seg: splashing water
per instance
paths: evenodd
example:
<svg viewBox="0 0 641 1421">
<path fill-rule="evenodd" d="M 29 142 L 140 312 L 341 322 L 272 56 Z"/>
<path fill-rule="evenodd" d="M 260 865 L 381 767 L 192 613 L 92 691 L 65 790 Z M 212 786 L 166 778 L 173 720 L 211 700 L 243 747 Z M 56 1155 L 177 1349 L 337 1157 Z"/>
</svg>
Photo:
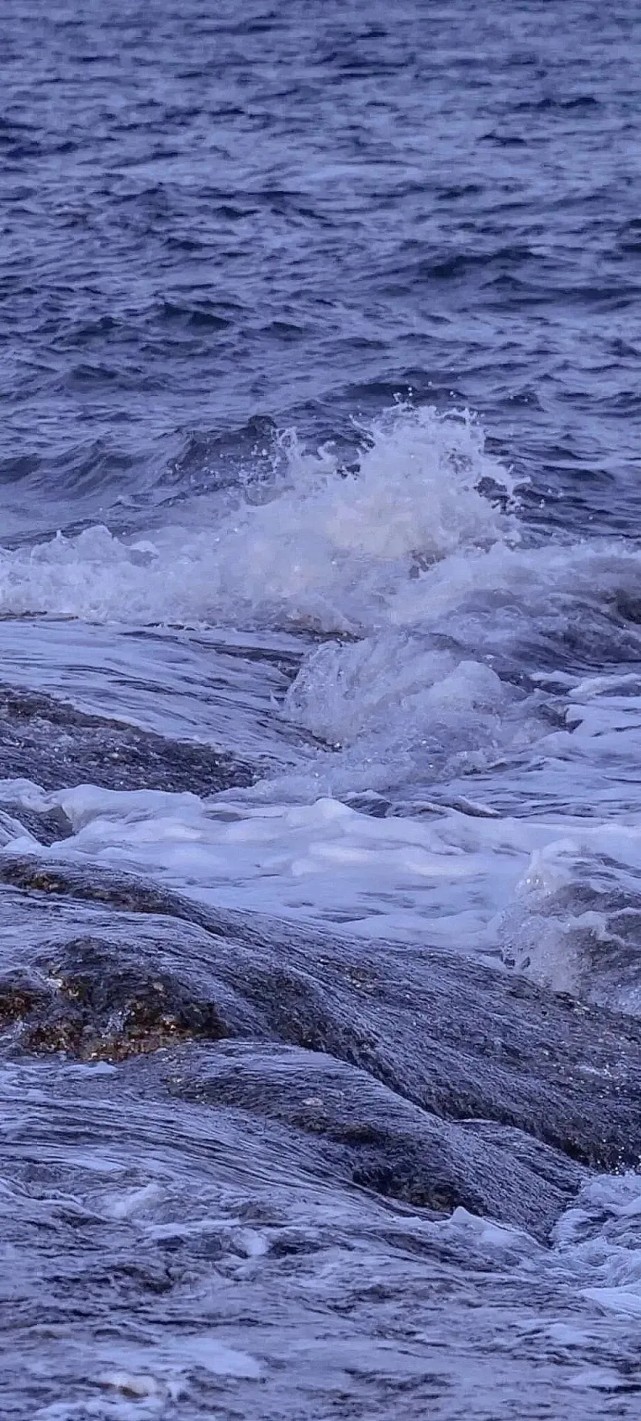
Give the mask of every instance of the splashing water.
<svg viewBox="0 0 641 1421">
<path fill-rule="evenodd" d="M 469 416 L 442 416 L 432 410 L 400 408 L 362 432 L 363 446 L 357 466 L 346 472 L 329 450 L 306 455 L 293 434 L 281 441 L 286 463 L 257 503 L 237 493 L 233 502 L 213 496 L 193 502 L 182 525 L 161 528 L 145 536 L 114 537 L 105 527 L 90 528 L 73 537 L 58 536 L 29 550 L 5 551 L 0 562 L 0 609 L 4 614 L 45 613 L 106 621 L 167 622 L 211 622 L 252 625 L 302 623 L 325 631 L 361 631 L 387 619 L 387 609 L 403 582 L 460 549 L 477 550 L 519 538 L 517 526 L 477 490 L 484 480 L 504 496 L 513 491 L 510 477 L 485 450 L 481 430 Z"/>
</svg>

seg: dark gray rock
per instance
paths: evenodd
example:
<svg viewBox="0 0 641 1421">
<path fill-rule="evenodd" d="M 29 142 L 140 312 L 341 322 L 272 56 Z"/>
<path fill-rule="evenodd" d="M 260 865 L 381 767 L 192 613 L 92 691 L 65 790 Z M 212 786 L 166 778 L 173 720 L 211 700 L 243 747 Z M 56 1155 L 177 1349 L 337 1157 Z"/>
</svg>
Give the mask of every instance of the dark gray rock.
<svg viewBox="0 0 641 1421">
<path fill-rule="evenodd" d="M 443 1119 L 487 1121 L 521 1131 L 584 1164 L 607 1170 L 636 1163 L 641 1152 L 641 1023 L 604 1009 L 583 1006 L 471 959 L 426 947 L 364 944 L 256 916 L 207 909 L 132 876 L 11 856 L 0 864 L 0 880 L 20 891 L 0 896 L 12 924 L 22 915 L 27 933 L 17 935 L 13 962 L 3 942 L 6 1019 L 20 1017 L 24 1043 L 58 1049 L 63 1037 L 47 1037 L 47 1024 L 57 1012 L 75 1023 L 69 1043 L 72 1050 L 80 1012 L 81 1032 L 95 1032 L 95 1053 L 119 1056 L 137 1048 L 138 1024 L 162 1045 L 167 1017 L 174 1017 L 179 1036 L 250 1037 L 302 1047 L 356 1067 L 403 1099 Z M 26 1000 L 24 972 L 50 995 Z"/>
<path fill-rule="evenodd" d="M 331 1176 L 435 1212 L 449 1212 L 459 1206 L 544 1235 L 584 1178 L 581 1168 L 560 1154 L 516 1131 L 483 1132 L 472 1123 L 450 1123 L 404 1100 L 364 1071 L 322 1053 L 269 1044 L 225 1042 L 214 1048 L 199 1047 L 187 1058 L 181 1072 L 168 1077 L 172 1092 L 192 1101 L 206 1102 L 215 1108 L 230 1107 L 262 1118 L 268 1130 L 274 1121 L 286 1126 L 290 1150 L 300 1138 L 307 1156 L 331 1171 Z"/>
<path fill-rule="evenodd" d="M 253 1139 L 257 1129 L 270 1157 L 280 1158 L 313 1175 L 442 1214 L 460 1205 L 544 1236 L 586 1172 L 566 1156 L 514 1129 L 448 1120 L 399 1094 L 368 1071 L 334 1055 L 273 1040 L 268 1006 L 248 999 L 254 969 L 245 949 L 236 940 L 211 939 L 201 928 L 168 918 L 107 912 L 100 905 L 46 897 L 41 900 L 6 888 L 0 894 L 0 929 L 4 917 L 18 929 L 12 940 L 0 932 L 0 1031 L 9 1054 L 35 1052 L 41 1057 L 117 1062 L 131 1085 L 133 1058 L 147 1057 L 146 1087 L 151 1103 L 161 1101 L 165 1092 L 211 1111 L 216 1129 Z"/>
<path fill-rule="evenodd" d="M 204 796 L 227 788 L 251 785 L 262 771 L 232 755 L 201 744 L 178 742 L 128 724 L 79 711 L 71 705 L 42 694 L 3 688 L 0 692 L 0 778 L 29 778 L 47 790 L 87 783 L 114 790 L 154 789 L 175 792 L 193 791 Z"/>
</svg>

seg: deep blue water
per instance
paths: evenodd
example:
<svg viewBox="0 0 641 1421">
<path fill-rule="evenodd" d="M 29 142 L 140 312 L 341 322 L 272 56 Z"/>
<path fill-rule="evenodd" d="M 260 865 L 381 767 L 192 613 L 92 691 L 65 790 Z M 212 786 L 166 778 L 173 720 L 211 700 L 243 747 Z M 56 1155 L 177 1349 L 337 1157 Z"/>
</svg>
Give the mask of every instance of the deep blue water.
<svg viewBox="0 0 641 1421">
<path fill-rule="evenodd" d="M 622 488 L 638 471 L 637 435 L 641 229 L 638 105 L 639 25 L 634 1 L 438 5 L 409 0 L 390 8 L 377 3 L 271 4 L 121 3 L 33 6 L 8 0 L 2 21 L 1 200 L 2 394 L 4 401 L 2 474 L 26 500 L 62 490 L 70 502 L 88 491 L 107 504 L 116 489 L 137 492 L 163 479 L 199 478 L 235 445 L 248 452 L 267 424 L 293 423 L 311 438 L 348 437 L 351 414 L 377 411 L 399 393 L 440 406 L 469 405 L 481 413 L 490 439 L 545 495 L 563 493 L 620 527 Z"/>
<path fill-rule="evenodd" d="M 468 1044 L 499 1070 L 493 1115 L 469 1085 L 442 1110 L 415 1095 L 413 1059 L 398 1024 L 426 989 L 423 948 L 503 974 L 517 972 L 584 1012 L 618 1011 L 623 1026 L 641 1015 L 641 538 L 641 15 L 637 0 L 325 1 L 281 0 L 3 0 L 0 33 L 0 1085 L 4 1111 L 0 1298 L 12 1330 L 0 1412 L 11 1421 L 187 1421 L 217 1415 L 249 1421 L 556 1420 L 639 1414 L 640 1176 L 584 1170 L 576 1206 L 545 1124 L 532 1128 L 517 1050 L 504 1048 L 508 1007 L 483 1034 L 471 1009 L 443 1060 L 466 1077 Z M 243 1002 L 238 1042 L 174 1043 L 175 1023 L 118 1054 L 139 962 L 178 973 L 181 1005 L 201 1013 L 203 992 Z M 255 998 L 215 976 L 217 941 L 190 921 L 197 910 L 242 914 L 238 952 L 261 940 L 250 913 L 270 914 L 264 996 L 283 1012 L 264 1042 Z M 308 1031 L 302 966 L 289 978 L 292 919 L 304 933 L 350 933 L 363 955 L 314 996 L 325 1027 Z M 390 938 L 411 950 L 395 1007 L 368 1014 L 368 968 L 387 963 Z M 467 1207 L 427 1206 L 433 1158 L 453 1169 Z M 389 1168 L 348 1173 L 345 1139 L 389 1151 Z M 80 1002 L 99 1017 L 75 1037 L 64 1015 Z M 111 898 L 108 874 L 125 869 L 145 885 Z M 148 905 L 159 884 L 183 894 L 181 911 Z M 25 1037 L 49 991 L 62 1015 Z M 635 1077 L 637 1057 L 616 1062 L 603 1089 Z M 12 861 L 25 852 L 36 864 L 19 885 Z M 56 897 L 62 870 L 86 881 Z M 428 1028 L 414 1019 L 416 1052 Z"/>
</svg>

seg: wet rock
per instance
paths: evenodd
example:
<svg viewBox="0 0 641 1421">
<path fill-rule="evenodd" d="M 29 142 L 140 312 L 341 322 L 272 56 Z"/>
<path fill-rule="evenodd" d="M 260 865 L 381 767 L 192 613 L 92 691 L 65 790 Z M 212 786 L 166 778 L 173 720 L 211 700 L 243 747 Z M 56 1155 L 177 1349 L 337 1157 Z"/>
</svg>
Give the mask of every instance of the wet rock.
<svg viewBox="0 0 641 1421">
<path fill-rule="evenodd" d="M 606 1169 L 636 1164 L 641 1150 L 641 1023 L 598 1007 L 584 1006 L 484 964 L 431 948 L 369 943 L 365 959 L 362 943 L 252 915 L 211 910 L 133 876 L 9 855 L 0 862 L 0 881 L 14 886 L 0 895 L 0 911 L 15 930 L 0 939 L 0 966 L 15 973 L 16 966 L 52 979 L 51 963 L 57 961 L 62 988 L 53 984 L 57 1007 L 67 1013 L 78 981 L 82 982 L 84 1027 L 97 1020 L 99 1040 L 110 1022 L 125 1014 L 127 1051 L 140 1039 L 165 1044 L 163 1014 L 174 1015 L 179 1033 L 262 1039 L 305 1048 L 359 1068 L 403 1100 L 446 1120 L 486 1121 L 522 1132 L 584 1164 Z M 40 1004 L 24 1016 L 23 1039 L 36 1046 Z M 6 942 L 13 942 L 18 961 L 8 961 Z M 155 981 L 164 983 L 164 996 L 155 995 Z M 140 1001 L 150 1003 L 146 1019 Z"/>
<path fill-rule="evenodd" d="M 226 1042 L 214 1048 L 199 1048 L 185 1060 L 181 1075 L 169 1077 L 170 1089 L 181 1097 L 220 1108 L 230 1106 L 271 1122 L 286 1124 L 289 1143 L 303 1137 L 307 1152 L 325 1158 L 334 1178 L 346 1176 L 349 1182 L 436 1212 L 449 1212 L 459 1206 L 545 1235 L 570 1196 L 578 1189 L 585 1173 L 566 1157 L 513 1131 L 484 1132 L 471 1123 L 449 1123 L 403 1099 L 362 1070 L 323 1054 L 269 1044 Z"/>
<path fill-rule="evenodd" d="M 73 832 L 71 821 L 59 806 L 49 810 L 38 811 L 20 804 L 13 804 L 9 801 L 5 801 L 0 812 L 0 832 L 6 837 L 6 841 L 26 833 L 40 843 L 47 846 L 70 837 Z"/>
<path fill-rule="evenodd" d="M 193 974 L 181 971 L 178 961 L 172 970 L 164 969 L 130 942 L 121 943 L 92 934 L 55 941 L 31 953 L 21 952 L 22 967 L 0 971 L 0 1030 L 14 1025 L 14 1039 L 26 1050 L 44 1053 L 64 1051 L 82 1060 L 121 1060 L 131 1055 L 152 1052 L 184 1039 L 203 1037 L 212 1040 L 242 1032 L 250 1035 L 261 1028 L 250 1007 L 223 982 L 217 982 L 215 992 L 208 983 L 201 994 Z"/>
<path fill-rule="evenodd" d="M 566 1157 L 516 1131 L 480 1129 L 474 1122 L 449 1122 L 403 1098 L 362 1069 L 328 1055 L 261 1039 L 261 1024 L 239 997 L 219 982 L 214 1003 L 200 997 L 194 983 L 190 994 L 180 973 L 157 972 L 156 976 L 130 952 L 115 954 L 113 945 L 91 936 L 39 955 L 30 975 L 16 973 L 0 979 L 0 1029 L 14 1028 L 13 1044 L 44 1055 L 64 1053 L 84 1061 L 116 1061 L 159 1052 L 153 1096 L 161 1098 L 166 1085 L 171 1095 L 207 1107 L 219 1123 L 233 1121 L 237 1135 L 260 1126 L 261 1138 L 273 1137 L 274 1153 L 320 1175 L 440 1214 L 461 1206 L 475 1213 L 490 1215 L 544 1237 L 581 1182 L 585 1171 Z M 241 1031 L 245 1040 L 220 1039 Z M 167 1053 L 192 1037 L 195 1042 Z"/>
<path fill-rule="evenodd" d="M 203 796 L 223 789 L 253 784 L 261 769 L 226 753 L 201 744 L 177 742 L 127 724 L 82 712 L 69 704 L 41 694 L 2 688 L 0 692 L 0 778 L 29 778 L 45 789 L 88 783 L 112 790 L 154 789 L 175 792 L 193 791 Z M 22 809 L 19 817 L 27 826 Z"/>
<path fill-rule="evenodd" d="M 501 1202 L 503 1151 L 494 1151 L 495 1187 L 479 1150 L 460 1160 L 461 1178 L 449 1180 L 470 1127 L 441 1124 L 441 1141 L 427 1120 L 424 1149 L 402 1104 L 394 1138 L 396 1099 L 366 1077 L 352 1088 L 349 1067 L 298 1050 L 246 1043 L 185 1046 L 90 1070 L 63 1057 L 14 1056 L 0 1073 L 3 1239 L 11 1261 L 0 1276 L 5 1355 L 0 1387 L 3 1416 L 34 1421 L 34 1402 L 57 1415 L 107 1416 L 94 1377 L 113 1375 L 115 1348 L 127 1376 L 168 1376 L 173 1388 L 151 1397 L 172 1420 L 219 1415 L 280 1421 L 322 1418 L 470 1417 L 470 1387 L 483 1377 L 488 1404 L 473 1408 L 475 1421 L 496 1421 L 497 1416 L 582 1420 L 594 1414 L 594 1392 L 586 1386 L 573 1410 L 577 1369 L 594 1369 L 595 1347 L 610 1371 L 613 1355 L 626 1388 L 638 1358 L 638 1322 L 633 1316 L 616 1328 L 576 1292 L 592 1279 L 578 1249 L 543 1247 L 527 1234 L 497 1229 L 466 1212 L 450 1218 L 353 1182 L 360 1163 L 373 1175 L 373 1110 L 382 1116 L 381 1139 L 393 1155 L 388 1187 L 435 1188 L 487 1204 L 494 1215 Z M 207 1376 L 202 1364 L 221 1341 L 260 1361 L 264 1373 L 246 1386 L 239 1374 Z M 559 1325 L 567 1324 L 566 1368 L 552 1371 L 544 1405 L 530 1405 L 536 1378 L 558 1354 Z M 522 1172 L 514 1177 L 524 1199 L 523 1214 L 537 1231 L 537 1183 Z M 323 1096 L 327 1133 L 286 1123 L 289 1102 L 307 1128 Z M 247 1106 L 224 1104 L 225 1075 L 234 1068 L 234 1095 L 246 1090 Z M 261 1100 L 251 1052 L 275 1097 Z M 499 1412 L 495 1397 L 506 1397 L 506 1365 L 515 1379 L 506 1405 Z M 363 1144 L 352 1129 L 352 1110 L 363 1123 Z M 630 1218 L 618 1220 L 622 1232 L 634 1226 Z M 452 1382 L 464 1378 L 453 1402 Z"/>
</svg>

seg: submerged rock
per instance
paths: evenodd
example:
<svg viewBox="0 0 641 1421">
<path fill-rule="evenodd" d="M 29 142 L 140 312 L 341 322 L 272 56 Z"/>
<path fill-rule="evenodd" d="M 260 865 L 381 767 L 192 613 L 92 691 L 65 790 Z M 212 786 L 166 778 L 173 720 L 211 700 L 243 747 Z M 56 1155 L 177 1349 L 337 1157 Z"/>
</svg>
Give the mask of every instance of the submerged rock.
<svg viewBox="0 0 641 1421">
<path fill-rule="evenodd" d="M 227 788 L 251 785 L 259 773 L 258 768 L 230 754 L 199 743 L 179 742 L 119 721 L 80 711 L 69 704 L 41 694 L 4 688 L 0 689 L 0 756 L 1 778 L 30 778 L 46 790 L 86 783 L 113 790 L 153 789 L 174 792 L 193 791 L 205 796 Z"/>
</svg>

